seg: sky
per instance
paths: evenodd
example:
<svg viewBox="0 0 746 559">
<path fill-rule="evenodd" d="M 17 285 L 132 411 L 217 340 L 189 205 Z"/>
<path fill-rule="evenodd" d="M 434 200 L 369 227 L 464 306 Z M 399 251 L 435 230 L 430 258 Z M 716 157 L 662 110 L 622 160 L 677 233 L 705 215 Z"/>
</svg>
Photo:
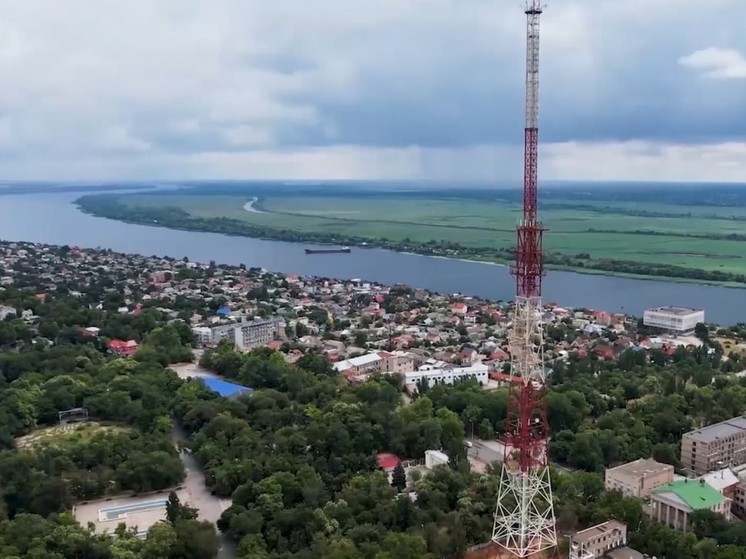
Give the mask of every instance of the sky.
<svg viewBox="0 0 746 559">
<path fill-rule="evenodd" d="M 68 0 L 0 0 L 0 180 L 371 179 L 519 182 L 522 172 L 525 18 L 520 0 Z M 746 30 L 739 0 L 551 0 L 542 17 L 540 116 L 540 178 L 545 180 L 746 181 Z"/>
</svg>

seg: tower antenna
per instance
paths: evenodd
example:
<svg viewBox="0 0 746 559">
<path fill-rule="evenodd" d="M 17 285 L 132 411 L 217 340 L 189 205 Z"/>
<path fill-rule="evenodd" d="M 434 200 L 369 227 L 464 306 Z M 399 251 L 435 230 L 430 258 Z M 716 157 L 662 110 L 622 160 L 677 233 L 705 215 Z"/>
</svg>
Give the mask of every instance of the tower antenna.
<svg viewBox="0 0 746 559">
<path fill-rule="evenodd" d="M 538 220 L 538 140 L 540 19 L 543 9 L 540 0 L 527 0 L 525 10 L 527 21 L 525 126 L 524 131 L 524 176 L 522 217 L 517 227 L 515 261 L 511 271 L 516 281 L 513 327 L 509 337 L 511 372 L 518 380 L 510 384 L 504 440 L 504 461 L 500 481 L 492 540 L 507 552 L 518 558 L 535 557 L 547 550 L 556 549 L 557 539 L 548 461 L 548 425 L 546 409 L 546 378 L 544 366 L 541 289 L 544 272 L 543 237 L 544 227 Z"/>
</svg>

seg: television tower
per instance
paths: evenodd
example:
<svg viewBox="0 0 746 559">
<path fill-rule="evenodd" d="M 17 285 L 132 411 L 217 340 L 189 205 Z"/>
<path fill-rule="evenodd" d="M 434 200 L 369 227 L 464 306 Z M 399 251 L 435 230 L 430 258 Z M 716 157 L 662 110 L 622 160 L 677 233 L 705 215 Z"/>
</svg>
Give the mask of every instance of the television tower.
<svg viewBox="0 0 746 559">
<path fill-rule="evenodd" d="M 526 75 L 526 111 L 525 118 L 523 216 L 517 227 L 515 264 L 511 271 L 516 279 L 516 296 L 512 331 L 509 337 L 511 360 L 511 374 L 518 379 L 510 384 L 504 440 L 505 446 L 504 462 L 500 481 L 492 540 L 510 555 L 520 558 L 538 557 L 544 551 L 556 548 L 557 540 L 548 462 L 548 426 L 545 401 L 546 381 L 544 368 L 541 290 L 541 284 L 544 273 L 542 244 L 544 228 L 537 218 L 539 47 L 540 18 L 542 11 L 541 0 L 526 0 L 527 30 Z"/>
</svg>

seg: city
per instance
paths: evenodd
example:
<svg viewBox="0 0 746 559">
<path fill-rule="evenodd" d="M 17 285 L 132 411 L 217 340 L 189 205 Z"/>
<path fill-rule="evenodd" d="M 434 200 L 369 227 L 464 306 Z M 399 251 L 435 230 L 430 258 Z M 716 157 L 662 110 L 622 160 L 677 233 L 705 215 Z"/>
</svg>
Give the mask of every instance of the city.
<svg viewBox="0 0 746 559">
<path fill-rule="evenodd" d="M 336 0 L 263 2 L 97 2 L 82 10 L 38 0 L 3 5 L 0 68 L 6 86 L 0 96 L 0 487 L 0 557 L 10 559 L 746 559 L 746 305 L 740 296 L 746 283 L 746 149 L 743 112 L 746 48 L 732 0 L 711 3 L 626 0 L 592 2 L 523 0 L 520 10 L 491 1 L 341 3 Z"/>
<path fill-rule="evenodd" d="M 126 408 L 138 402 L 135 385 L 102 401 L 84 375 L 60 392 L 65 375 L 42 382 L 28 366 L 53 374 L 56 359 L 73 359 L 106 369 L 106 384 L 127 386 L 128 374 L 159 376 L 176 391 L 173 411 L 184 429 L 167 454 L 172 476 L 153 478 L 143 469 L 120 479 L 121 464 L 113 464 L 113 480 L 115 495 L 131 487 L 144 496 L 96 499 L 110 490 L 80 485 L 91 474 L 69 469 L 59 498 L 25 505 L 41 512 L 70 508 L 81 523 L 92 522 L 96 532 L 112 532 L 117 524 L 99 519 L 108 510 L 127 510 L 116 515 L 148 547 L 150 526 L 165 516 L 169 490 L 225 535 L 204 544 L 229 551 L 234 542 L 267 553 L 281 543 L 250 537 L 236 527 L 247 509 L 235 503 L 246 478 L 277 469 L 269 453 L 250 471 L 235 477 L 223 462 L 236 452 L 262 455 L 250 430 L 270 428 L 273 442 L 289 453 L 301 432 L 289 426 L 273 431 L 316 400 L 334 417 L 351 404 L 364 414 L 334 419 L 364 438 L 357 443 L 342 433 L 312 434 L 317 427 L 305 426 L 308 457 L 358 455 L 355 471 L 367 473 L 356 482 L 340 473 L 313 483 L 343 483 L 342 492 L 352 499 L 352 483 L 380 483 L 377 490 L 389 494 L 376 506 L 399 506 L 396 495 L 407 495 L 407 514 L 417 516 L 444 505 L 438 525 L 453 514 L 477 524 L 436 544 L 444 555 L 482 552 L 494 512 L 495 480 L 506 452 L 503 438 L 508 386 L 515 381 L 508 358 L 511 304 L 372 283 L 285 275 L 258 269 L 29 243 L 1 243 L 0 248 L 0 345 L 0 370 L 11 388 L 4 396 L 6 414 L 15 414 L 33 385 L 41 390 L 26 414 L 6 423 L 4 434 L 20 449 L 65 449 L 72 444 L 106 444 L 142 412 Z M 677 308 L 653 309 L 640 319 L 601 310 L 566 309 L 550 303 L 544 307 L 546 372 L 552 384 L 547 406 L 553 437 L 549 453 L 556 478 L 556 510 L 561 546 L 571 558 L 656 556 L 663 536 L 676 544 L 708 550 L 712 539 L 677 541 L 675 534 L 700 534 L 705 522 L 724 521 L 721 548 L 736 534 L 731 523 L 746 513 L 746 420 L 739 414 L 746 402 L 741 361 L 746 345 L 741 328 L 705 328 L 703 312 Z M 477 490 L 486 509 L 437 504 L 434 476 L 466 496 Z M 359 421 L 381 414 L 383 432 L 363 434 Z M 230 431 L 249 428 L 240 416 L 255 415 L 242 451 Z M 168 420 L 154 410 L 152 418 L 167 437 L 172 435 Z M 6 455 L 0 466 L 14 488 L 13 461 Z M 234 426 L 214 414 L 222 407 L 237 413 Z M 209 440 L 234 440 L 217 454 Z M 426 533 L 409 539 L 406 545 L 426 545 Z M 115 412 L 109 407 L 121 396 L 129 403 Z"/>
</svg>

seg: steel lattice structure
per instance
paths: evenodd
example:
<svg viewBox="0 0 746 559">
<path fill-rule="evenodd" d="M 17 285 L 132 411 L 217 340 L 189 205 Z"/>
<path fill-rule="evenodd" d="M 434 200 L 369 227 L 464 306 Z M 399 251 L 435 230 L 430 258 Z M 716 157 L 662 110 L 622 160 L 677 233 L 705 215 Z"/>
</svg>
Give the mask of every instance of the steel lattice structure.
<svg viewBox="0 0 746 559">
<path fill-rule="evenodd" d="M 512 331 L 509 340 L 511 359 L 511 373 L 520 380 L 510 385 L 505 432 L 505 455 L 498 496 L 492 540 L 514 557 L 527 558 L 556 547 L 557 539 L 548 462 L 548 427 L 545 403 L 546 381 L 544 368 L 541 287 L 544 272 L 543 255 L 543 227 L 537 216 L 539 54 L 539 34 L 542 9 L 540 0 L 527 0 L 525 12 L 527 17 L 526 90 L 526 116 L 524 136 L 524 184 L 523 217 L 517 228 L 515 265 L 511 271 L 516 279 L 516 297 Z"/>
</svg>

